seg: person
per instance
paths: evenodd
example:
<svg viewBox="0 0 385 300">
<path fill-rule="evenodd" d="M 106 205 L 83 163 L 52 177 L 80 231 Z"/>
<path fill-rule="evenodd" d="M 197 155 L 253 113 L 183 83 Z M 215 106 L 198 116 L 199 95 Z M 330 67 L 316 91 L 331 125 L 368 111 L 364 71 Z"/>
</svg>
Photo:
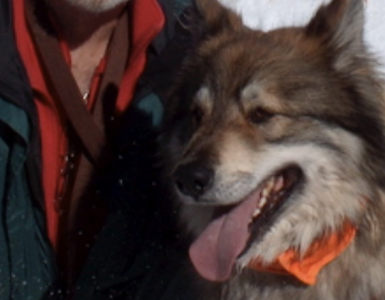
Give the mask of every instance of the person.
<svg viewBox="0 0 385 300">
<path fill-rule="evenodd" d="M 188 29 L 188 12 L 194 8 L 191 0 L 5 0 L 0 3 L 0 219 L 0 299 L 28 300 L 49 299 L 174 299 L 179 291 L 193 297 L 179 275 L 178 267 L 172 261 L 186 251 L 179 251 L 172 224 L 171 210 L 163 193 L 156 161 L 156 143 L 166 95 L 190 46 L 191 39 Z"/>
</svg>

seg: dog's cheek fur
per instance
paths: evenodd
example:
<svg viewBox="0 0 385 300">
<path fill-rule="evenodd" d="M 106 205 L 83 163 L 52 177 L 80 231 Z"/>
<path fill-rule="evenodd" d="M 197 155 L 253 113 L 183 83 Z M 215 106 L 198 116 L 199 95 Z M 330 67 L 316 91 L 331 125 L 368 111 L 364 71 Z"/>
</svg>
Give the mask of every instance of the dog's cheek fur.
<svg viewBox="0 0 385 300">
<path fill-rule="evenodd" d="M 335 134 L 343 138 L 339 142 L 345 141 L 349 145 L 354 145 L 352 152 L 348 153 L 339 152 L 327 147 L 318 147 L 311 143 L 303 145 L 296 145 L 280 147 L 267 147 L 266 152 L 270 154 L 259 165 L 259 170 L 263 169 L 263 165 L 285 164 L 292 162 L 299 165 L 304 174 L 304 183 L 302 189 L 295 193 L 286 202 L 277 218 L 264 236 L 256 242 L 241 260 L 241 265 L 246 265 L 249 260 L 257 256 L 261 257 L 264 262 L 269 263 L 281 253 L 290 248 L 298 249 L 301 253 L 305 252 L 313 241 L 324 234 L 338 230 L 347 219 L 356 224 L 361 223 L 365 211 L 366 201 L 372 197 L 373 192 L 369 188 L 369 182 L 362 178 L 358 163 L 362 157 L 362 146 L 359 140 L 353 136 L 345 132 L 336 133 L 332 130 L 325 130 L 325 135 L 329 131 L 331 135 Z"/>
</svg>

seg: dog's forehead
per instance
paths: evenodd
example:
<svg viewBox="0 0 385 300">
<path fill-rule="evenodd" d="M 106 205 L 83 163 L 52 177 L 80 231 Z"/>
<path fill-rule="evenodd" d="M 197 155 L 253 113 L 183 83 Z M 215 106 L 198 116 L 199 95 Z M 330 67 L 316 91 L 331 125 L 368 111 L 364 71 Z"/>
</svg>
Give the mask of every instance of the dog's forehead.
<svg viewBox="0 0 385 300">
<path fill-rule="evenodd" d="M 195 95 L 195 102 L 203 108 L 209 111 L 215 106 L 219 106 L 224 109 L 230 106 L 238 105 L 246 110 L 251 109 L 258 105 L 268 104 L 271 109 L 279 111 L 284 106 L 296 105 L 302 102 L 306 106 L 312 102 L 318 102 L 318 106 L 325 105 L 333 98 L 340 94 L 333 75 L 322 69 L 309 65 L 305 62 L 300 60 L 286 61 L 281 61 L 278 59 L 270 63 L 266 62 L 252 62 L 245 68 L 246 63 L 240 63 L 238 67 L 233 64 L 228 65 L 224 60 L 220 71 L 214 68 L 208 71 L 207 78 L 200 87 Z"/>
<path fill-rule="evenodd" d="M 196 67 L 199 71 L 199 88 L 195 90 L 195 101 L 199 100 L 206 104 L 205 108 L 220 115 L 220 111 L 233 111 L 236 115 L 241 107 L 245 113 L 248 108 L 252 109 L 261 104 L 262 108 L 279 113 L 288 113 L 298 115 L 309 115 L 326 117 L 330 119 L 338 118 L 342 115 L 356 114 L 357 105 L 353 105 L 343 74 L 334 69 L 330 56 L 323 47 L 316 47 L 317 43 L 303 35 L 302 30 L 293 28 L 278 30 L 271 33 L 264 34 L 252 32 L 224 34 L 205 43 L 198 53 L 198 59 L 194 61 Z M 190 77 L 186 82 L 190 83 Z M 219 106 L 219 110 L 214 108 Z"/>
<path fill-rule="evenodd" d="M 251 82 L 244 86 L 241 90 L 239 99 L 240 103 L 245 110 L 255 107 L 257 105 L 263 105 L 264 103 L 268 103 L 270 108 L 275 111 L 278 111 L 282 106 L 281 100 L 277 94 L 269 90 L 267 86 L 262 82 L 256 80 Z"/>
<path fill-rule="evenodd" d="M 212 67 L 218 70 L 223 69 L 243 68 L 245 69 L 256 68 L 260 66 L 267 67 L 275 63 L 282 61 L 287 61 L 299 59 L 312 47 L 311 41 L 303 37 L 303 32 L 296 28 L 287 28 L 268 33 L 262 33 L 257 31 L 249 30 L 242 32 L 230 32 L 208 40 L 201 47 L 198 54 L 205 58 L 204 63 L 209 62 Z"/>
<path fill-rule="evenodd" d="M 200 53 L 204 57 L 200 64 L 205 65 L 203 77 L 204 84 L 210 88 L 214 94 L 239 95 L 251 81 L 269 82 L 269 85 L 279 85 L 282 89 L 289 88 L 298 82 L 302 82 L 303 87 L 307 82 L 307 86 L 316 86 L 322 76 L 320 73 L 325 72 L 327 66 L 323 64 L 324 58 L 321 54 L 308 49 L 312 47 L 307 40 L 302 40 L 299 30 L 283 30 L 268 34 L 258 34 L 254 32 L 249 32 L 236 35 L 222 36 L 217 40 L 212 41 L 205 45 Z M 324 80 L 329 76 L 323 76 Z"/>
</svg>

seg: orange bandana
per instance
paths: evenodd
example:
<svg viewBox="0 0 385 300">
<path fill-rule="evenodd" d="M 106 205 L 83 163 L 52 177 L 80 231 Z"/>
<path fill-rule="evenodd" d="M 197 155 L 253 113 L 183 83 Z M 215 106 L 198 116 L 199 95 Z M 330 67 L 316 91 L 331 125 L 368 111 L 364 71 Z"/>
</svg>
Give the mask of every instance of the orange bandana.
<svg viewBox="0 0 385 300">
<path fill-rule="evenodd" d="M 323 237 L 317 240 L 313 243 L 302 257 L 298 253 L 295 249 L 290 249 L 279 255 L 275 261 L 271 264 L 267 265 L 262 264 L 260 259 L 256 258 L 249 263 L 248 267 L 255 270 L 263 272 L 272 272 L 281 274 L 292 275 L 302 282 L 309 285 L 314 285 L 316 282 L 317 276 L 321 269 L 333 260 L 347 248 L 353 240 L 356 234 L 357 230 L 356 226 L 349 222 L 346 221 L 341 231 L 337 233 L 333 233 L 329 236 Z"/>
</svg>

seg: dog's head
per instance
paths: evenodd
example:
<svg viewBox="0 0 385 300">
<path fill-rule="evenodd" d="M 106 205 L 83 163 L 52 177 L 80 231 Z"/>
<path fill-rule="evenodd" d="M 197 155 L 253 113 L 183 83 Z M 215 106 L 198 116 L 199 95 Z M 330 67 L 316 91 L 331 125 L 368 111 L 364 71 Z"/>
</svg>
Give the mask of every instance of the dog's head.
<svg viewBox="0 0 385 300">
<path fill-rule="evenodd" d="M 376 189 L 383 181 L 384 151 L 382 90 L 363 41 L 363 0 L 334 0 L 329 5 L 321 7 L 306 27 L 287 28 L 266 32 L 257 31 L 244 27 L 239 17 L 212 0 L 200 0 L 198 6 L 202 12 L 204 23 L 203 37 L 196 50 L 186 63 L 183 73 L 174 90 L 166 113 L 163 144 L 166 150 L 168 175 L 181 206 L 181 218 L 195 238 L 202 256 L 192 254 L 200 265 L 201 273 L 217 273 L 205 276 L 214 279 L 226 279 L 235 266 L 244 267 L 257 257 L 263 264 L 269 264 L 280 254 L 292 248 L 303 254 L 317 238 L 341 229 L 346 221 L 359 226 L 365 213 L 366 202 L 376 200 Z M 212 271 L 211 259 L 219 259 L 219 271 Z"/>
</svg>

